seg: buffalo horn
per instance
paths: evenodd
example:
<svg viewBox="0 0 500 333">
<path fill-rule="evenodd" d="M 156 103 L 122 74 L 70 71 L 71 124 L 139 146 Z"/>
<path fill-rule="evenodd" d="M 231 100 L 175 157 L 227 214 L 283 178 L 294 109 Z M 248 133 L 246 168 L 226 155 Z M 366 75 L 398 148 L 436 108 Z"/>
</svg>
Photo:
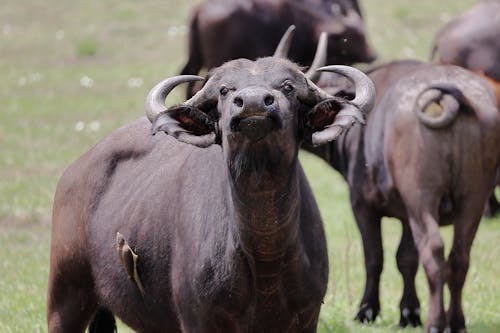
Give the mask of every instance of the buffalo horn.
<svg viewBox="0 0 500 333">
<path fill-rule="evenodd" d="M 319 68 L 318 71 L 333 72 L 344 76 L 353 82 L 355 87 L 355 98 L 348 103 L 357 107 L 362 113 L 366 114 L 373 108 L 375 100 L 375 87 L 372 81 L 363 73 L 361 71 L 349 66 L 339 65 L 332 65 Z"/>
<path fill-rule="evenodd" d="M 327 49 L 327 42 L 328 36 L 326 32 L 322 32 L 319 38 L 318 45 L 316 51 L 315 56 L 311 65 L 305 76 L 314 82 L 318 82 L 320 75 L 318 68 L 326 65 Z"/>
<path fill-rule="evenodd" d="M 204 80 L 202 77 L 193 75 L 180 75 L 165 79 L 153 87 L 149 93 L 147 97 L 145 107 L 146 111 L 146 115 L 150 122 L 154 122 L 158 114 L 166 109 L 165 102 L 166 98 L 171 91 L 178 85 L 187 82 L 197 81 Z"/>
<path fill-rule="evenodd" d="M 277 47 L 273 56 L 279 58 L 287 58 L 289 51 L 291 43 L 295 29 L 295 25 L 291 25 L 286 31 L 282 37 Z"/>
</svg>

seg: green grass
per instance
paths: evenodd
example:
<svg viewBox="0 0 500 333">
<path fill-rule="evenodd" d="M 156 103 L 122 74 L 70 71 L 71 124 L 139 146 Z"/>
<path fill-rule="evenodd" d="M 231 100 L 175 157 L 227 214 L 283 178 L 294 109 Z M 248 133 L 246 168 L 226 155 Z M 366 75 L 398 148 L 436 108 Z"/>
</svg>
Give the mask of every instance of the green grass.
<svg viewBox="0 0 500 333">
<path fill-rule="evenodd" d="M 82 56 L 92 56 L 96 55 L 99 47 L 98 43 L 94 38 L 88 37 L 79 42 L 76 47 L 77 51 L 77 55 Z"/>
<path fill-rule="evenodd" d="M 67 165 L 112 130 L 142 115 L 144 99 L 149 88 L 162 78 L 178 73 L 183 64 L 186 51 L 186 35 L 182 33 L 191 7 L 196 1 L 150 0 L 67 1 L 52 0 L 49 7 L 43 0 L 5 0 L 0 8 L 0 188 L 0 243 L 2 247 L 0 265 L 0 332 L 46 332 L 45 303 L 48 271 L 51 203 L 57 180 Z M 402 285 L 394 257 L 401 230 L 399 222 L 388 219 L 383 222 L 384 249 L 386 258 L 381 285 L 382 316 L 374 325 L 362 326 L 353 322 L 364 283 L 361 242 L 348 202 L 347 187 L 339 175 L 313 156 L 303 153 L 301 157 L 322 211 L 328 235 L 331 267 L 329 288 L 321 314 L 320 332 L 401 332 L 396 325 L 399 319 L 398 306 Z M 432 36 L 447 19 L 471 5 L 473 0 L 441 1 L 366 0 L 362 2 L 370 38 L 382 61 L 397 58 L 414 57 L 427 60 Z M 500 303 L 498 299 L 500 268 L 497 257 L 500 249 L 500 218 L 483 220 L 473 247 L 471 265 L 464 293 L 464 305 L 470 332 L 486 333 L 500 332 Z M 421 269 L 416 279 L 424 313 L 427 306 L 427 285 Z M 443 228 L 442 232 L 449 249 L 451 228 Z M 90 43 L 79 52 L 79 47 L 85 39 Z M 422 332 L 422 329 L 409 329 L 404 332 Z M 121 325 L 120 332 L 131 332 Z"/>
</svg>

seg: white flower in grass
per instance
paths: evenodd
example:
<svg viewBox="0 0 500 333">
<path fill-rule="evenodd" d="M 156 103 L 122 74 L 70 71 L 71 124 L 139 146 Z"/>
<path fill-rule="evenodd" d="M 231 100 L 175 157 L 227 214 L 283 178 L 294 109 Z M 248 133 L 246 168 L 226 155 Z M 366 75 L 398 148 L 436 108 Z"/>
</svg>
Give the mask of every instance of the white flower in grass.
<svg viewBox="0 0 500 333">
<path fill-rule="evenodd" d="M 439 17 L 440 21 L 444 23 L 445 23 L 451 20 L 452 16 L 452 14 L 448 12 L 444 12 L 439 15 Z"/>
<path fill-rule="evenodd" d="M 2 28 L 2 32 L 4 36 L 9 36 L 12 32 L 12 26 L 9 24 L 4 24 Z"/>
<path fill-rule="evenodd" d="M 65 31 L 63 30 L 57 30 L 55 34 L 55 38 L 56 40 L 60 40 L 64 39 L 65 35 Z"/>
<path fill-rule="evenodd" d="M 178 33 L 181 35 L 186 35 L 188 31 L 188 29 L 186 25 L 180 25 L 178 28 Z"/>
<path fill-rule="evenodd" d="M 75 131 L 80 132 L 85 128 L 85 123 L 82 121 L 78 121 L 75 125 Z"/>
<path fill-rule="evenodd" d="M 88 126 L 91 132 L 96 132 L 100 129 L 100 125 L 101 126 L 99 121 L 94 121 L 92 122 L 88 125 Z"/>
<path fill-rule="evenodd" d="M 18 80 L 18 85 L 21 86 L 25 86 L 27 84 L 27 80 L 26 77 L 20 77 Z"/>
<path fill-rule="evenodd" d="M 36 82 L 41 81 L 43 77 L 42 74 L 41 74 L 37 72 L 30 74 L 30 81 L 32 82 Z"/>
<path fill-rule="evenodd" d="M 168 32 L 168 36 L 171 37 L 175 37 L 177 34 L 178 36 L 179 30 L 176 26 L 171 26 L 173 27 L 169 27 Z"/>
<path fill-rule="evenodd" d="M 81 86 L 88 88 L 90 88 L 92 87 L 94 83 L 93 79 L 87 76 L 84 76 L 80 78 L 80 82 Z"/>
<path fill-rule="evenodd" d="M 416 55 L 415 51 L 411 48 L 407 46 L 403 48 L 403 52 L 405 56 L 409 58 L 413 58 L 417 56 Z"/>
<path fill-rule="evenodd" d="M 127 83 L 129 88 L 137 88 L 142 86 L 143 84 L 143 79 L 141 78 L 130 78 Z"/>
</svg>

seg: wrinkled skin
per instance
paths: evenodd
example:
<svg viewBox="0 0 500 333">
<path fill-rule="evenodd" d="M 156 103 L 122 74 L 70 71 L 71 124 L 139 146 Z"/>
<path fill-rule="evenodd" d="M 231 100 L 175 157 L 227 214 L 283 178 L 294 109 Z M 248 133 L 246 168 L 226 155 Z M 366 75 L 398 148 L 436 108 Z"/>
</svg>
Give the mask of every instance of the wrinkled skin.
<svg viewBox="0 0 500 333">
<path fill-rule="evenodd" d="M 366 126 L 356 126 L 335 141 L 320 147 L 307 149 L 321 157 L 343 174 L 349 186 L 351 203 L 354 215 L 362 237 L 365 258 L 366 284 L 356 319 L 362 322 L 373 322 L 380 311 L 379 292 L 380 277 L 383 267 L 383 251 L 380 221 L 383 216 L 395 217 L 402 222 L 403 230 L 396 257 L 398 268 L 403 277 L 404 289 L 400 304 L 400 327 L 421 325 L 420 308 L 414 282 L 419 257 L 425 269 L 430 288 L 429 308 L 427 326 L 427 332 L 442 332 L 449 326 L 452 332 L 465 332 L 465 320 L 462 310 L 461 293 L 469 263 L 470 249 L 495 172 L 500 162 L 500 120 L 494 96 L 484 80 L 474 74 L 453 66 L 433 65 L 410 61 L 388 63 L 368 73 L 378 90 L 375 107 L 368 117 Z M 432 83 L 449 81 L 457 86 L 468 102 L 461 104 L 457 118 L 447 127 L 434 129 L 426 126 L 415 116 L 415 104 L 420 92 Z M 443 243 L 439 233 L 439 225 L 454 224 L 454 241 L 448 261 L 444 259 Z M 350 87 L 341 83 L 332 85 L 332 94 L 351 95 Z M 444 312 L 442 293 L 446 282 L 451 296 L 448 312 Z M 327 91 L 329 79 L 325 75 L 318 84 Z"/>
<path fill-rule="evenodd" d="M 320 34 L 324 31 L 328 34 L 328 56 L 326 64 L 350 64 L 358 62 L 372 62 L 376 56 L 366 39 L 365 29 L 357 1 L 343 0 L 278 0 L 270 1 L 248 0 L 205 0 L 192 13 L 190 28 L 188 60 L 180 74 L 197 74 L 202 68 L 209 69 L 217 67 L 229 60 L 240 58 L 254 59 L 271 55 L 283 34 L 290 25 L 295 25 L 297 29 L 290 51 L 289 58 L 303 66 L 311 65 Z M 194 94 L 194 84 L 188 84 L 187 98 Z"/>
<path fill-rule="evenodd" d="M 328 262 L 325 236 L 319 211 L 297 156 L 300 143 L 311 138 L 315 121 L 315 105 L 331 98 L 307 80 L 294 63 L 274 58 L 264 58 L 257 61 L 235 60 L 213 71 L 203 90 L 183 104 L 161 111 L 155 103 L 168 95 L 167 82 L 153 88 L 147 100 L 146 109 L 152 123 L 142 118 L 117 130 L 86 153 L 66 170 L 58 185 L 54 201 L 48 303 L 49 333 L 62 332 L 80 333 L 91 321 L 91 331 L 111 332 L 115 315 L 137 332 L 315 332 L 320 308 L 326 289 L 328 277 Z M 116 233 L 120 233 L 120 252 L 125 242 L 138 257 L 137 269 L 143 290 L 130 278 L 117 252 Z M 330 122 L 335 123 L 343 110 L 333 109 Z M 373 105 L 374 89 L 367 94 L 366 105 Z M 177 84 L 187 80 L 175 78 L 164 81 Z M 341 109 L 344 102 L 337 99 L 337 104 Z"/>
<path fill-rule="evenodd" d="M 481 1 L 467 11 L 453 19 L 442 27 L 436 35 L 433 44 L 432 53 L 431 57 L 442 63 L 454 64 L 471 70 L 479 73 L 485 76 L 497 95 L 498 104 L 500 105 L 500 37 L 500 2 L 496 1 Z M 490 216 L 494 216 L 500 213 L 500 204 L 496 198 L 493 190 L 486 208 L 485 215 Z"/>
</svg>

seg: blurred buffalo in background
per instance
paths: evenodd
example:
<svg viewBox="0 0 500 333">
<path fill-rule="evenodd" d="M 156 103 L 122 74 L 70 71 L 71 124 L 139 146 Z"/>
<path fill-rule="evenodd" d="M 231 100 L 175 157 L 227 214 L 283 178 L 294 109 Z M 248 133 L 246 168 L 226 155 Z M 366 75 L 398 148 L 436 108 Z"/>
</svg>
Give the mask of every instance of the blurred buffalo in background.
<svg viewBox="0 0 500 333">
<path fill-rule="evenodd" d="M 496 1 L 490 1 L 486 2 L 480 2 L 470 9 L 452 20 L 446 24 L 439 30 L 434 39 L 431 53 L 431 57 L 436 59 L 440 62 L 458 65 L 471 70 L 482 73 L 497 82 L 500 82 L 500 2 Z"/>
<path fill-rule="evenodd" d="M 479 73 L 484 76 L 495 91 L 500 106 L 500 2 L 496 1 L 484 1 L 478 3 L 469 10 L 458 16 L 449 22 L 440 29 L 436 35 L 432 47 L 431 58 L 436 59 L 440 62 L 458 65 Z M 500 205 L 493 192 L 489 199 L 486 211 L 486 216 L 493 216 L 500 213 Z M 500 175 L 497 181 L 500 182 Z"/>
<path fill-rule="evenodd" d="M 366 127 L 356 126 L 333 142 L 319 147 L 304 146 L 306 149 L 321 157 L 344 176 L 349 185 L 351 206 L 362 237 L 365 258 L 366 280 L 365 290 L 356 319 L 362 322 L 373 322 L 380 311 L 379 286 L 383 263 L 381 220 L 383 216 L 396 217 L 402 221 L 403 231 L 397 254 L 397 266 L 403 277 L 404 289 L 400 304 L 400 326 L 420 326 L 420 303 L 416 293 L 415 280 L 419 257 L 425 270 L 430 289 L 427 332 L 441 333 L 448 327 L 454 332 L 465 332 L 465 321 L 462 309 L 462 290 L 469 265 L 470 250 L 493 179 L 500 162 L 500 116 L 494 94 L 486 82 L 480 76 L 456 66 L 428 64 L 415 61 L 398 61 L 370 70 L 369 76 L 375 84 L 377 92 L 374 110 L 368 115 Z M 350 86 L 324 74 L 317 84 L 332 95 L 355 95 Z M 438 226 L 454 224 L 454 236 L 452 248 L 447 261 L 444 256 L 444 245 Z M 450 303 L 448 313 L 444 312 L 443 289 L 446 282 L 450 290 Z"/>
<path fill-rule="evenodd" d="M 356 0 L 220 0 L 206 0 L 193 10 L 190 24 L 189 47 L 189 58 L 180 74 L 197 74 L 202 68 L 209 69 L 217 67 L 229 60 L 240 58 L 254 59 L 272 54 L 282 35 L 290 25 L 295 25 L 297 29 L 294 41 L 291 45 L 289 59 L 302 65 L 310 65 L 313 59 L 316 46 L 322 31 L 328 34 L 327 64 L 349 64 L 361 62 L 371 62 L 376 58 L 376 54 L 368 43 L 359 5 Z M 194 93 L 194 83 L 190 83 L 187 90 L 188 97 Z"/>
</svg>

